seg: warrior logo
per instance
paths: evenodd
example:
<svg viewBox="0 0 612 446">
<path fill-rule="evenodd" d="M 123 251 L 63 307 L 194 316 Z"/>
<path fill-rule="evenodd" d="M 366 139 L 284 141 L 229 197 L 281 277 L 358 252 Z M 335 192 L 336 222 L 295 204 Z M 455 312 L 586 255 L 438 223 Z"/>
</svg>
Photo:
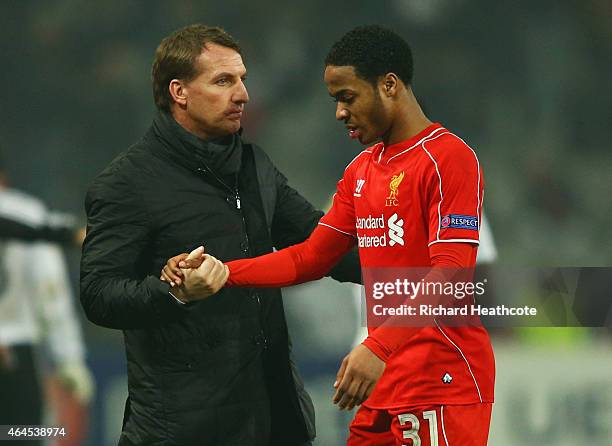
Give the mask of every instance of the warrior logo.
<svg viewBox="0 0 612 446">
<path fill-rule="evenodd" d="M 398 206 L 399 204 L 398 198 L 399 194 L 399 187 L 404 177 L 404 173 L 403 171 L 398 175 L 394 175 L 389 183 L 390 191 L 389 195 L 386 199 L 386 203 L 385 203 L 387 207 L 394 206 Z"/>
<path fill-rule="evenodd" d="M 388 233 L 390 238 L 389 245 L 393 246 L 397 244 L 404 246 L 404 242 L 403 238 L 404 232 L 403 226 L 404 222 L 403 219 L 398 219 L 397 213 L 394 213 L 388 220 L 388 227 L 389 229 Z"/>
<path fill-rule="evenodd" d="M 354 195 L 356 197 L 361 197 L 361 191 L 366 181 L 367 180 L 361 179 L 357 179 L 356 184 Z"/>
</svg>

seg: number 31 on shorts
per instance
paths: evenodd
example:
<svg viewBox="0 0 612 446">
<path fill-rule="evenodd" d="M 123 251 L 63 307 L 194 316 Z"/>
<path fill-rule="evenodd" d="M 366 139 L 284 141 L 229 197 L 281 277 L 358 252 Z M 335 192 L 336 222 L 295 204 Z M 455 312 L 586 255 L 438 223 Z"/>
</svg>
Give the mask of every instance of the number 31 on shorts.
<svg viewBox="0 0 612 446">
<path fill-rule="evenodd" d="M 403 438 L 406 440 L 412 440 L 411 446 L 421 446 L 422 442 L 419 432 L 421 425 L 419 418 L 415 415 L 411 413 L 405 413 L 397 415 L 400 426 L 407 426 L 407 428 L 403 430 Z M 435 410 L 423 411 L 423 420 L 429 423 L 429 446 L 439 446 L 438 435 L 437 414 Z"/>
</svg>

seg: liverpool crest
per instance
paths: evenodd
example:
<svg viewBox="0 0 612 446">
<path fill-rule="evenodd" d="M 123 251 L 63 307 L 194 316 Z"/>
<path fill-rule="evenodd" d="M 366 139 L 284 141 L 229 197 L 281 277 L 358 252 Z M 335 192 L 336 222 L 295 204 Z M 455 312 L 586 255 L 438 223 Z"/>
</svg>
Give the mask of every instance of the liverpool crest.
<svg viewBox="0 0 612 446">
<path fill-rule="evenodd" d="M 386 199 L 386 203 L 385 203 L 387 207 L 392 206 L 399 206 L 399 199 L 398 201 L 399 194 L 399 187 L 404 177 L 404 171 L 397 175 L 393 175 L 393 176 L 389 184 L 390 190 L 389 196 Z"/>
</svg>

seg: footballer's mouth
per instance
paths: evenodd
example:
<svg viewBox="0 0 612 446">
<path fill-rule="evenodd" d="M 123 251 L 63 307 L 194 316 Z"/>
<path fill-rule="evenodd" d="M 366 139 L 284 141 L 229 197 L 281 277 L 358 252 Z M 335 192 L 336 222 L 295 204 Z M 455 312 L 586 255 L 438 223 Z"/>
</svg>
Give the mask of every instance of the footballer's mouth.
<svg viewBox="0 0 612 446">
<path fill-rule="evenodd" d="M 348 131 L 349 137 L 353 139 L 358 139 L 361 134 L 361 132 L 358 126 L 351 124 L 347 124 L 346 127 Z"/>
</svg>

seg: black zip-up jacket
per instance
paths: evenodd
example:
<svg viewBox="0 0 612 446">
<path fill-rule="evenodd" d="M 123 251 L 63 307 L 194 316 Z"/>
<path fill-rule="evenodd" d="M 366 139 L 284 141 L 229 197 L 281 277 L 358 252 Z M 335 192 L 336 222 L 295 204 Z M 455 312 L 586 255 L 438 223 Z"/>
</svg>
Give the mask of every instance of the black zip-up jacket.
<svg viewBox="0 0 612 446">
<path fill-rule="evenodd" d="M 207 252 L 223 261 L 261 255 L 305 240 L 315 227 L 322 214 L 295 191 L 262 150 L 254 144 L 242 143 L 240 168 L 233 186 L 210 169 L 210 165 L 194 155 L 193 138 L 185 138 L 184 130 L 173 127 L 157 117 L 153 126 L 140 141 L 113 161 L 93 182 L 86 197 L 88 227 L 81 263 L 81 301 L 88 318 L 98 325 L 123 330 L 127 354 L 129 395 L 126 406 L 120 445 L 298 445 L 315 436 L 313 406 L 293 363 L 280 290 L 227 288 L 198 303 L 183 306 L 169 295 L 169 285 L 158 279 L 161 268 L 168 258 L 203 244 Z M 356 253 L 351 253 L 332 271 L 332 276 L 343 281 L 360 282 L 359 262 Z"/>
</svg>

